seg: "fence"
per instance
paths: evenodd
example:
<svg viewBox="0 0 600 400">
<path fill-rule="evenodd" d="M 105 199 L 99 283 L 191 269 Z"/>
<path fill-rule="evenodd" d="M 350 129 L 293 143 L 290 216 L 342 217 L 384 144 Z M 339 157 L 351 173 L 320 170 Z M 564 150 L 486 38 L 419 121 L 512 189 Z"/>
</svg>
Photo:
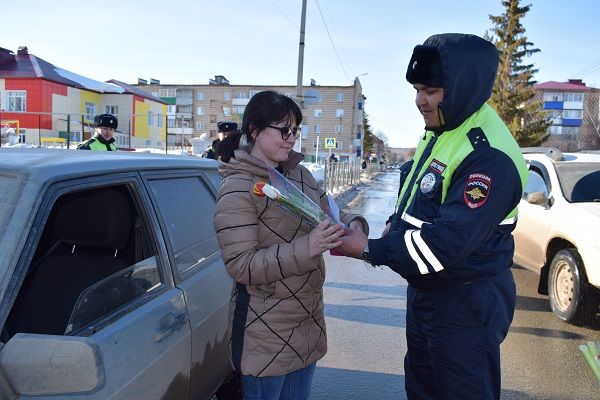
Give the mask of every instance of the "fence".
<svg viewBox="0 0 600 400">
<path fill-rule="evenodd" d="M 368 163 L 365 169 L 362 169 L 361 161 L 356 161 L 352 162 L 328 162 L 324 164 L 324 174 L 323 187 L 326 192 L 335 192 L 346 186 L 358 184 L 361 178 L 370 178 L 379 172 L 379 165 L 372 163 Z"/>
</svg>

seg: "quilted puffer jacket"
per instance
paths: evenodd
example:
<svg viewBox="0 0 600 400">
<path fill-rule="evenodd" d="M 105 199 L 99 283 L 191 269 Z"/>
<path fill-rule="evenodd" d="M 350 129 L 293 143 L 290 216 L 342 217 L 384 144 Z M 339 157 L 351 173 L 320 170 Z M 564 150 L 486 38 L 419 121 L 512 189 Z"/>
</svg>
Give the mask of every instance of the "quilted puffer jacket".
<svg viewBox="0 0 600 400">
<path fill-rule="evenodd" d="M 309 257 L 308 235 L 312 228 L 306 221 L 286 211 L 267 197 L 260 197 L 252 193 L 256 182 L 269 182 L 266 164 L 243 150 L 235 150 L 235 156 L 227 163 L 220 161 L 219 169 L 223 178 L 219 193 L 214 222 L 226 267 L 235 282 L 232 291 L 229 316 L 230 355 L 234 367 L 244 375 L 261 376 L 279 376 L 298 370 L 321 359 L 327 351 L 327 346 L 323 304 L 323 285 L 325 278 L 325 268 L 323 256 Z M 280 165 L 284 175 L 316 203 L 325 208 L 327 197 L 310 172 L 299 163 L 303 157 L 300 153 L 292 152 L 288 160 Z M 346 224 L 359 217 L 366 231 L 369 227 L 363 217 L 343 213 L 342 220 Z"/>
</svg>

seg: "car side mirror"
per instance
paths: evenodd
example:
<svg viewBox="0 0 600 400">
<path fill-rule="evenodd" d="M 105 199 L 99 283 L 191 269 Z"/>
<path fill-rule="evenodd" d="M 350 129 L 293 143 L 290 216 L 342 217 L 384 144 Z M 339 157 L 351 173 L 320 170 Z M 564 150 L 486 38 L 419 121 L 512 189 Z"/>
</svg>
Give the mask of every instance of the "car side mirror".
<svg viewBox="0 0 600 400">
<path fill-rule="evenodd" d="M 545 207 L 549 205 L 549 200 L 548 198 L 544 192 L 532 192 L 527 195 L 527 202 L 531 204 L 538 205 Z"/>
<path fill-rule="evenodd" d="M 53 395 L 91 391 L 104 382 L 104 371 L 99 348 L 90 338 L 18 333 L 6 343 L 0 351 L 0 365 L 4 374 L 16 392 L 24 396 Z"/>
</svg>

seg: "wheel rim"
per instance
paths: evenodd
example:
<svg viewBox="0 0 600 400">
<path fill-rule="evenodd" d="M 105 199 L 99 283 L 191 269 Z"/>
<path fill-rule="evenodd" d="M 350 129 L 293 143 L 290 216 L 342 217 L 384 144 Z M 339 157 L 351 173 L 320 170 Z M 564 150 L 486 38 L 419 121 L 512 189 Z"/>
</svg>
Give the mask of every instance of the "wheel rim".
<svg viewBox="0 0 600 400">
<path fill-rule="evenodd" d="M 553 297 L 557 307 L 563 311 L 567 309 L 572 302 L 574 295 L 574 290 L 573 273 L 570 264 L 562 260 L 558 261 L 554 270 L 553 279 L 554 283 L 552 287 Z"/>
</svg>

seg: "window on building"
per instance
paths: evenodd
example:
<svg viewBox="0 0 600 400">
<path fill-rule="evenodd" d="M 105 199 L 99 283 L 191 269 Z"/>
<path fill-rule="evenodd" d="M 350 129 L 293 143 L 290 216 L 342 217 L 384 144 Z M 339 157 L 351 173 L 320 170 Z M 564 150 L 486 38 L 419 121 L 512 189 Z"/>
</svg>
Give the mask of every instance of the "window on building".
<svg viewBox="0 0 600 400">
<path fill-rule="evenodd" d="M 337 140 L 336 143 L 336 149 L 343 149 L 343 141 L 341 141 Z"/>
<path fill-rule="evenodd" d="M 224 116 L 230 116 L 231 112 L 230 113 L 230 108 L 228 107 L 223 107 L 223 112 Z"/>
<path fill-rule="evenodd" d="M 164 115 L 160 113 L 158 113 L 157 116 L 157 127 L 159 128 L 163 127 L 163 123 Z"/>
<path fill-rule="evenodd" d="M 582 102 L 583 100 L 583 94 L 581 93 L 565 93 L 564 96 L 564 101 L 567 102 Z"/>
<path fill-rule="evenodd" d="M 235 94 L 236 99 L 237 98 L 244 99 L 248 98 L 248 93 L 244 91 L 240 91 Z"/>
<path fill-rule="evenodd" d="M 153 126 L 154 124 L 154 113 L 152 111 L 148 111 L 148 124 L 149 126 Z"/>
<path fill-rule="evenodd" d="M 167 127 L 170 128 L 175 128 L 176 126 L 176 120 L 174 119 L 168 119 L 167 122 Z"/>
<path fill-rule="evenodd" d="M 217 130 L 210 130 L 209 133 L 210 133 L 210 137 L 216 137 L 217 133 Z"/>
<path fill-rule="evenodd" d="M 579 135 L 580 133 L 580 127 L 571 127 L 563 126 L 562 129 L 562 134 Z"/>
<path fill-rule="evenodd" d="M 192 106 L 190 105 L 186 105 L 188 106 L 177 106 L 178 112 L 180 114 L 191 114 L 192 112 Z"/>
<path fill-rule="evenodd" d="M 566 119 L 582 119 L 582 110 L 563 110 L 563 118 Z"/>
<path fill-rule="evenodd" d="M 250 98 L 257 94 L 258 93 L 262 91 L 259 90 L 250 90 L 249 92 Z M 287 93 L 286 94 L 287 96 Z"/>
<path fill-rule="evenodd" d="M 344 110 L 342 109 L 336 109 L 336 117 L 339 118 L 343 117 L 344 115 Z"/>
<path fill-rule="evenodd" d="M 302 125 L 301 128 L 301 132 L 302 138 L 303 140 L 307 139 L 308 133 L 308 126 L 306 125 Z"/>
<path fill-rule="evenodd" d="M 168 105 L 167 108 L 167 114 L 175 114 L 176 112 L 176 105 Z"/>
<path fill-rule="evenodd" d="M 313 145 L 313 149 L 316 149 L 317 147 L 317 141 L 315 140 L 314 139 L 312 143 Z"/>
<path fill-rule="evenodd" d="M 243 115 L 245 110 L 245 106 L 234 106 L 233 109 L 233 113 L 237 115 Z"/>
<path fill-rule="evenodd" d="M 546 92 L 543 96 L 543 101 L 546 102 L 552 102 L 563 101 L 563 94 L 561 93 Z"/>
<path fill-rule="evenodd" d="M 210 117 L 210 122 L 212 123 L 216 123 L 217 121 L 217 115 L 215 114 L 211 114 Z"/>
<path fill-rule="evenodd" d="M 202 107 L 197 107 L 196 111 L 196 115 L 204 115 L 204 108 Z"/>
<path fill-rule="evenodd" d="M 322 109 L 315 109 L 313 114 L 315 118 L 316 117 L 322 117 L 323 115 Z"/>
<path fill-rule="evenodd" d="M 313 127 L 313 133 L 321 133 L 321 126 L 317 124 L 316 123 Z"/>
<path fill-rule="evenodd" d="M 226 100 L 230 100 L 231 96 L 232 95 L 228 92 L 224 92 L 223 95 L 223 99 Z"/>
<path fill-rule="evenodd" d="M 105 113 L 111 114 L 117 116 L 118 116 L 118 106 L 105 105 Z"/>
<path fill-rule="evenodd" d="M 342 133 L 341 132 L 341 125 L 337 124 L 336 126 L 335 124 L 335 128 L 334 130 L 336 134 Z"/>
<path fill-rule="evenodd" d="M 152 96 L 157 97 L 158 97 L 160 96 L 160 92 L 158 91 L 155 91 L 151 92 Z"/>
<path fill-rule="evenodd" d="M 337 101 L 340 102 L 344 102 L 345 97 L 344 94 L 345 93 L 339 92 L 337 94 Z"/>
<path fill-rule="evenodd" d="M 196 92 L 196 100 L 199 101 L 204 101 L 205 97 L 203 92 Z"/>
<path fill-rule="evenodd" d="M 89 102 L 85 102 L 85 119 L 91 121 L 93 121 L 95 115 L 97 114 L 96 109 L 96 104 Z"/>
<path fill-rule="evenodd" d="M 7 111 L 24 112 L 26 111 L 26 97 L 27 91 L 7 91 L 7 100 L 8 104 Z"/>
<path fill-rule="evenodd" d="M 159 89 L 159 97 L 172 97 L 170 98 L 176 97 L 176 93 L 177 95 L 176 89 Z"/>
<path fill-rule="evenodd" d="M 203 123 L 201 122 L 196 122 L 196 130 L 202 130 L 203 128 Z"/>
</svg>

